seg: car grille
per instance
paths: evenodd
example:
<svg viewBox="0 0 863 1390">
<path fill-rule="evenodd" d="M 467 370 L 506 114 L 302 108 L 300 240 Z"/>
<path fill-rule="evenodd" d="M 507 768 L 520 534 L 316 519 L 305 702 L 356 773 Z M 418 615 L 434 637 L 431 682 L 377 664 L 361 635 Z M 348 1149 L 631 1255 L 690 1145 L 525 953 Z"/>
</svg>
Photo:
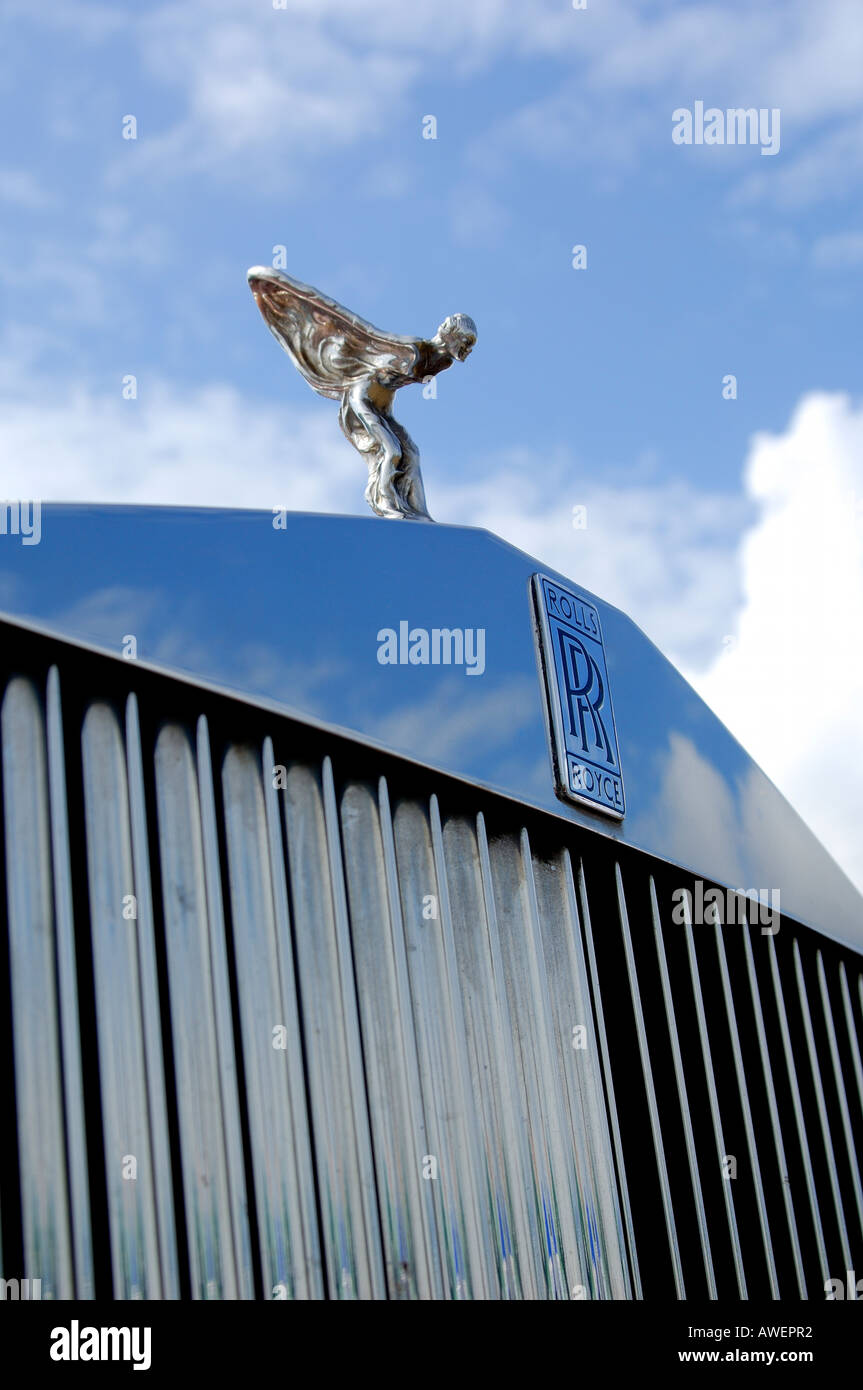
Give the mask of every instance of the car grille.
<svg viewBox="0 0 863 1390">
<path fill-rule="evenodd" d="M 18 1139 L 0 1157 L 4 1274 L 41 1280 L 41 1297 L 527 1299 L 823 1297 L 823 1282 L 863 1264 L 863 1202 L 857 1157 L 863 1139 L 860 958 L 787 919 L 779 927 L 676 923 L 673 896 L 694 876 L 569 824 L 367 746 L 196 685 L 7 625 L 1 726 L 5 961 L 2 1125 Z"/>
</svg>

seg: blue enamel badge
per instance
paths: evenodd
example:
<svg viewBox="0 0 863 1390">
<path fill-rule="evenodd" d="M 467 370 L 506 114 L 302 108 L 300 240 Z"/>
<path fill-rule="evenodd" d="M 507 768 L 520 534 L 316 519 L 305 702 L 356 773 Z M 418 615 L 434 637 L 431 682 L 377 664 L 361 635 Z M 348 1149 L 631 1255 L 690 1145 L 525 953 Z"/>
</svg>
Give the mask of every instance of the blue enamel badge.
<svg viewBox="0 0 863 1390">
<path fill-rule="evenodd" d="M 621 820 L 625 812 L 624 788 L 605 652 L 597 609 L 592 603 L 542 574 L 534 574 L 533 583 L 541 664 L 545 681 L 557 795 Z"/>
</svg>

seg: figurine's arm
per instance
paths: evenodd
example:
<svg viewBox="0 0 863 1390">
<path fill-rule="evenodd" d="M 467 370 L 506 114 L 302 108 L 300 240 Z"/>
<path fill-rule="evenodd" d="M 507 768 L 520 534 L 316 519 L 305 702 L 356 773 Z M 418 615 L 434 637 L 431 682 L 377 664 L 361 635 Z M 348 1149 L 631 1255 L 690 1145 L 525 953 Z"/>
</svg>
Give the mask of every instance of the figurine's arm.
<svg viewBox="0 0 863 1390">
<path fill-rule="evenodd" d="M 420 340 L 417 342 L 418 354 L 414 375 L 415 382 L 422 383 L 428 376 L 435 376 L 452 365 L 453 361 L 453 356 L 433 340 Z"/>
</svg>

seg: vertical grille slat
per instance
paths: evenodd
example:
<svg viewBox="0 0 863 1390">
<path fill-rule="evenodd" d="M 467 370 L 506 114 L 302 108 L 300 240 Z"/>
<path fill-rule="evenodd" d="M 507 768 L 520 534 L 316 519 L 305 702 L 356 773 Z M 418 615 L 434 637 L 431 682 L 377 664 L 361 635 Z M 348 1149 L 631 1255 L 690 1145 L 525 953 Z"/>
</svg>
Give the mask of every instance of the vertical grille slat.
<svg viewBox="0 0 863 1390">
<path fill-rule="evenodd" d="M 730 1034 L 737 1086 L 743 1114 L 747 1148 L 755 1189 L 759 1224 L 772 1297 L 775 1301 L 780 1298 L 779 1281 L 764 1190 L 764 1184 L 748 1087 L 726 950 L 721 924 L 715 920 L 715 940 L 719 963 L 723 997 Z M 748 931 L 744 928 L 743 936 L 748 942 Z"/>
<path fill-rule="evenodd" d="M 684 933 L 697 1018 L 701 1051 L 706 1079 L 712 1124 L 716 1147 L 714 1158 L 717 1176 L 727 1153 L 714 1073 L 713 1061 L 690 912 L 685 913 Z M 722 1179 L 723 1198 L 738 1287 L 741 1299 L 747 1298 L 747 1291 L 731 1183 L 726 1179 Z"/>
<path fill-rule="evenodd" d="M 153 1136 L 166 1132 L 166 1115 L 151 1110 L 148 1082 L 148 1059 L 142 1003 L 145 987 L 139 957 L 139 938 L 146 938 L 152 925 L 146 888 L 134 874 L 129 787 L 124 740 L 116 711 L 107 704 L 92 703 L 86 713 L 82 729 L 84 808 L 88 855 L 88 877 L 101 1086 L 105 1168 L 110 1222 L 114 1296 L 120 1299 L 176 1297 L 176 1282 L 166 1288 L 159 1246 L 158 1187 L 170 1188 L 165 1169 L 154 1162 Z"/>
<path fill-rule="evenodd" d="M 761 1001 L 761 996 L 749 932 L 744 931 L 743 940 L 751 1002 L 757 1035 L 761 1067 L 770 1117 L 771 1131 L 777 1166 L 776 1178 L 782 1194 L 798 1289 L 801 1299 L 807 1299 L 808 1295 L 798 1231 L 781 1120 L 779 1112 Z"/>
<path fill-rule="evenodd" d="M 561 1166 L 558 1120 L 562 1103 L 548 1030 L 548 994 L 537 924 L 537 910 L 532 880 L 525 874 L 530 852 L 521 835 L 494 835 L 489 842 L 489 858 L 505 988 L 514 1041 L 514 1058 L 520 1102 L 532 1158 L 532 1218 L 545 1270 L 546 1298 L 568 1298 L 572 1287 L 590 1288 L 589 1243 L 579 1213 L 574 1165 Z"/>
<path fill-rule="evenodd" d="M 652 922 L 669 1040 L 672 1052 L 678 1101 L 685 1139 L 687 1160 L 709 1297 L 714 1301 L 717 1297 L 717 1286 L 710 1241 L 702 1183 L 691 1117 L 691 1109 L 673 999 L 654 881 L 651 876 L 649 885 Z"/>
<path fill-rule="evenodd" d="M 137 701 L 133 693 L 127 701 L 125 726 L 133 876 L 136 896 L 138 957 L 150 1132 L 150 1148 L 154 1173 L 160 1177 L 155 1186 L 156 1226 L 162 1284 L 165 1298 L 176 1299 L 180 1294 L 176 1226 L 172 1185 L 167 1179 L 171 1166 L 160 1007 L 145 795 L 145 777 Z"/>
<path fill-rule="evenodd" d="M 858 1106 L 858 1114 L 863 1120 L 863 1063 L 860 1046 L 854 1021 L 852 1000 L 844 961 L 839 962 L 839 975 L 846 1029 L 856 1087 Z M 861 1007 L 863 1007 L 863 988 L 861 988 Z"/>
<path fill-rule="evenodd" d="M 248 1113 L 263 1287 L 267 1297 L 307 1298 L 322 1295 L 315 1209 L 309 1210 L 308 1195 L 311 1172 L 310 1140 L 304 1112 L 297 1125 L 297 1109 L 290 1101 L 302 1084 L 298 1069 L 301 1047 L 296 995 L 284 987 L 277 937 L 275 902 L 260 756 L 250 747 L 233 747 L 227 751 L 222 768 L 232 925 L 245 1084 L 245 1108 Z M 290 953 L 289 923 L 283 918 L 281 928 L 288 936 L 282 958 Z"/>
<path fill-rule="evenodd" d="M 194 1299 L 253 1297 L 253 1286 L 235 1054 L 218 869 L 215 812 L 206 728 L 200 729 L 194 750 L 188 731 L 166 724 L 156 737 L 155 772 L 162 888 L 188 1249 Z"/>
<path fill-rule="evenodd" d="M 791 1091 L 797 1137 L 804 1163 L 804 1171 L 810 1214 L 817 1243 L 822 1281 L 829 1279 L 829 1265 L 818 1197 L 814 1185 L 807 1130 L 800 1093 L 794 1054 L 774 940 L 771 936 L 769 940 L 770 968 L 775 1002 L 780 1026 L 786 1071 Z"/>
<path fill-rule="evenodd" d="M 415 1159 L 429 1153 L 428 1120 L 424 1108 L 418 1049 L 417 1027 L 412 1007 L 409 963 L 399 881 L 395 832 L 391 800 L 386 777 L 379 780 L 379 798 L 383 852 L 387 884 L 387 894 L 394 934 L 394 952 L 398 986 L 399 1009 L 404 1011 L 404 1032 L 409 1041 L 405 1056 L 408 1064 L 405 1079 L 411 1100 L 412 1133 L 421 1141 L 421 1155 L 413 1154 Z M 429 1271 L 435 1298 L 447 1297 L 446 1267 L 443 1233 L 437 1222 L 436 1185 L 427 1179 L 423 1168 L 422 1197 L 423 1228 L 428 1252 Z"/>
<path fill-rule="evenodd" d="M 375 1191 L 362 1188 L 371 1171 L 370 1137 L 359 1107 L 356 1002 L 352 969 L 331 876 L 331 846 L 328 840 L 328 813 L 325 804 L 324 769 L 283 760 L 277 747 L 277 759 L 287 768 L 284 793 L 287 854 L 312 1131 L 322 1226 L 323 1256 L 330 1299 L 366 1299 L 383 1295 L 384 1277 Z"/>
<path fill-rule="evenodd" d="M 341 1008 L 346 1044 L 346 1079 L 356 1141 L 356 1166 L 357 1200 L 366 1234 L 368 1296 L 379 1298 L 386 1296 L 380 1233 L 380 1223 L 374 1179 L 374 1167 L 362 1062 L 362 1048 L 350 936 L 332 762 L 328 756 L 323 759 L 323 803 L 334 916 L 333 920 L 339 964 L 340 998 L 332 1000 L 334 1007 Z"/>
<path fill-rule="evenodd" d="M 340 818 L 367 1088 L 388 1295 L 394 1300 L 439 1298 L 443 1296 L 443 1272 L 432 1210 L 432 1185 L 422 1178 L 422 1157 L 427 1151 L 405 949 L 397 884 L 386 781 L 381 778 L 377 787 L 350 782 L 341 794 Z"/>
<path fill-rule="evenodd" d="M 475 1267 L 481 1271 L 481 1282 L 476 1285 L 473 1297 L 499 1298 L 501 1291 L 494 1227 L 488 1219 L 488 1197 L 482 1175 L 482 1154 L 476 1108 L 472 1103 L 473 1089 L 467 1063 L 468 1049 L 465 1010 L 456 949 L 439 803 L 436 795 L 432 794 L 429 803 L 429 820 L 434 871 L 439 893 L 439 925 L 442 949 L 439 956 L 448 1004 L 447 1012 L 452 1021 L 453 1101 L 457 1095 L 463 1118 L 459 1139 L 461 1151 L 459 1158 L 467 1230 Z M 470 928 L 476 930 L 476 922 Z"/>
<path fill-rule="evenodd" d="M 502 1299 L 543 1298 L 546 1287 L 546 1266 L 534 1209 L 530 1208 L 531 1170 L 526 1133 L 519 1121 L 521 1111 L 513 1046 L 514 1035 L 507 999 L 485 823 L 480 814 L 475 825 L 461 818 L 448 818 L 443 831 L 450 909 L 453 919 L 453 935 L 460 979 L 472 1096 L 483 1141 L 480 1175 L 489 1194 L 488 1222 L 495 1237 L 497 1275 Z"/>
<path fill-rule="evenodd" d="M 216 1054 L 224 1117 L 224 1161 L 228 1190 L 227 1210 L 220 1210 L 219 1231 L 225 1256 L 232 1250 L 236 1298 L 252 1298 L 254 1291 L 252 1239 L 249 1216 L 248 1180 L 243 1155 L 239 1065 L 240 1043 L 234 1029 L 222 883 L 222 858 L 218 834 L 218 813 L 209 721 L 202 713 L 194 724 L 194 781 L 190 776 L 189 793 L 197 799 L 205 893 L 205 918 L 198 923 L 205 928 L 210 967 L 204 976 L 212 988 L 212 1020 L 216 1029 Z M 209 1287 L 201 1297 L 211 1297 Z"/>
<path fill-rule="evenodd" d="M 61 1033 L 57 996 L 57 923 L 52 889 L 53 873 L 45 723 L 39 693 L 31 680 L 15 676 L 7 686 L 0 713 L 10 970 L 13 1006 L 13 1036 L 24 1271 L 3 1270 L 11 1277 L 41 1280 L 42 1297 L 68 1299 L 75 1295 L 60 1053 Z"/>
<path fill-rule="evenodd" d="M 798 941 L 795 937 L 793 945 L 794 968 L 803 1018 L 804 1030 L 812 1079 L 814 1087 L 822 1142 L 827 1161 L 830 1188 L 841 1245 L 845 1270 L 853 1268 L 850 1246 L 843 1202 L 838 1180 L 836 1159 L 828 1116 L 823 1083 L 815 1042 L 807 989 Z"/>
<path fill-rule="evenodd" d="M 583 862 L 579 859 L 578 874 L 578 895 L 584 928 L 594 1012 L 600 1047 L 602 1071 L 608 1103 L 609 1121 L 620 1190 L 620 1197 L 632 1283 L 636 1299 L 641 1300 L 643 1295 L 626 1170 L 608 1041 L 599 975 L 597 965 L 589 905 L 587 898 Z"/>
<path fill-rule="evenodd" d="M 542 933 L 538 883 L 541 868 L 534 862 L 528 831 L 523 826 L 519 839 L 519 867 L 524 882 L 527 918 L 522 927 L 522 937 L 527 936 L 520 947 L 510 918 L 505 957 L 513 980 L 518 969 L 517 956 L 527 946 L 528 971 L 523 974 L 522 1004 L 529 1011 L 533 1044 L 536 1086 L 533 1099 L 539 1101 L 538 1116 L 549 1155 L 552 1186 L 549 1193 L 555 1213 L 565 1280 L 562 1297 L 570 1296 L 575 1285 L 583 1298 L 596 1288 L 591 1250 L 595 1237 L 592 1230 L 593 1214 L 585 1201 L 590 1194 L 584 1158 L 564 1121 L 565 1105 L 566 1067 L 560 1063 L 556 1037 L 559 1042 L 562 1020 L 555 1029 L 555 1012 L 545 946 Z M 516 1020 L 520 1036 L 526 1033 L 526 1018 Z M 573 1001 L 570 996 L 562 1008 L 572 1010 Z M 562 987 L 569 987 L 569 982 L 559 981 Z"/>
<path fill-rule="evenodd" d="M 292 1177 L 296 1188 L 295 1230 L 301 1233 L 305 1264 L 301 1270 L 300 1291 L 306 1298 L 321 1298 L 325 1288 L 325 1274 L 321 1242 L 309 1113 L 305 1093 L 305 1066 L 292 924 L 290 918 L 289 896 L 278 793 L 276 786 L 276 761 L 272 739 L 268 734 L 262 742 L 262 770 L 266 823 L 266 836 L 272 879 L 274 923 L 281 998 L 285 1001 L 284 1021 L 287 1032 L 286 1067 L 290 1122 L 296 1139 L 293 1170 L 281 1174 L 282 1183 L 288 1188 Z"/>
<path fill-rule="evenodd" d="M 835 1089 L 841 1116 L 842 1128 L 855 1202 L 859 1232 L 863 1235 L 863 1190 L 846 1093 L 838 1043 L 822 953 L 818 951 L 816 955 L 818 978 L 823 1017 L 828 1036 Z"/>
<path fill-rule="evenodd" d="M 73 893 L 67 811 L 64 734 L 59 671 L 53 664 L 48 673 L 46 696 L 46 725 L 56 933 L 58 988 L 62 1047 L 66 1142 L 75 1279 L 74 1291 L 76 1300 L 88 1300 L 94 1298 L 95 1284 L 83 1087 Z"/>
<path fill-rule="evenodd" d="M 597 1028 L 590 997 L 581 926 L 569 855 L 565 851 L 548 857 L 533 853 L 539 927 L 552 1011 L 553 1027 L 570 1131 L 564 1130 L 564 1143 L 575 1145 L 580 1183 L 579 1201 L 587 1222 L 592 1279 L 596 1285 L 594 1297 L 625 1299 L 629 1283 L 621 1253 L 624 1247 L 621 1216 L 614 1178 L 613 1153 L 602 1091 Z M 584 1030 L 584 1038 L 574 1033 L 575 1025 Z"/>
<path fill-rule="evenodd" d="M 475 1117 L 462 1060 L 467 1050 L 462 1005 L 454 978 L 453 950 L 443 865 L 435 857 L 430 810 L 400 799 L 392 816 L 402 919 L 404 924 L 411 1003 L 415 1026 L 428 1151 L 422 1157 L 432 1189 L 439 1247 L 444 1264 L 446 1296 L 457 1299 L 499 1297 L 495 1258 L 482 1216 L 476 1182 Z"/>
<path fill-rule="evenodd" d="M 634 1013 L 640 1058 L 650 1119 L 650 1127 L 659 1180 L 662 1204 L 677 1297 L 685 1300 L 686 1293 L 666 1157 L 644 1017 L 622 877 L 619 864 L 615 864 L 614 869 L 619 921 L 623 939 L 630 996 Z"/>
</svg>

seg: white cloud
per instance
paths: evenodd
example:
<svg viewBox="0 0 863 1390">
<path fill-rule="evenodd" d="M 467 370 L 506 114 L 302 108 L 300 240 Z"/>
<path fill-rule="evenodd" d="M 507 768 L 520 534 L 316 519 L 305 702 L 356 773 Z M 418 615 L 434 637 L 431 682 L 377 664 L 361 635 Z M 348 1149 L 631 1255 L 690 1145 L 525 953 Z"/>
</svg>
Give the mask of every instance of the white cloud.
<svg viewBox="0 0 863 1390">
<path fill-rule="evenodd" d="M 673 3 L 658 7 L 611 0 L 568 36 L 557 34 L 560 52 L 571 51 L 578 65 L 540 97 L 511 112 L 474 142 L 471 159 L 477 170 L 496 171 L 525 156 L 569 163 L 590 162 L 611 183 L 615 167 L 626 168 L 649 152 L 671 147 L 671 111 L 701 98 L 708 106 L 780 109 L 781 159 L 752 161 L 753 150 L 711 146 L 685 153 L 685 160 L 739 179 L 734 198 L 744 203 L 771 202 L 785 208 L 845 194 L 863 168 L 860 121 L 863 116 L 863 12 L 856 0 L 778 0 L 759 4 Z"/>
<path fill-rule="evenodd" d="M 68 0 L 62 5 L 53 7 L 50 13 L 34 14 L 34 7 L 29 0 L 5 0 L 4 13 L 6 18 L 21 23 L 27 21 L 50 22 L 52 26 L 68 30 L 86 42 L 99 42 L 123 27 L 124 19 L 116 6 L 96 0 Z"/>
<path fill-rule="evenodd" d="M 768 200 L 781 209 L 802 207 L 818 201 L 845 197 L 858 186 L 863 169 L 863 117 L 859 115 L 815 131 L 810 140 L 795 141 L 789 152 L 787 137 L 788 125 L 783 126 L 783 161 L 770 172 L 757 167 L 743 179 L 734 194 L 734 203 L 745 205 Z"/>
<path fill-rule="evenodd" d="M 155 79 L 179 91 L 185 101 L 182 113 L 167 130 L 149 129 L 136 165 L 173 173 L 203 170 L 247 176 L 250 170 L 276 188 L 292 182 L 305 162 L 324 153 L 386 136 L 394 121 L 415 120 L 418 141 L 422 112 L 410 105 L 417 82 L 442 58 L 450 70 L 465 77 L 499 53 L 540 43 L 555 9 L 547 0 L 538 0 L 533 17 L 505 0 L 442 0 L 434 5 L 405 4 L 403 0 L 379 0 L 373 5 L 357 5 L 354 0 L 288 0 L 282 9 L 265 3 L 252 8 L 242 0 L 190 0 L 185 5 L 163 4 L 133 26 L 146 68 Z"/>
<path fill-rule="evenodd" d="M 759 435 L 753 442 L 746 470 L 746 489 L 762 508 L 762 519 L 745 535 L 740 552 L 744 597 L 733 646 L 705 673 L 688 672 L 691 681 L 859 885 L 863 886 L 863 491 L 863 410 L 841 395 L 811 394 L 801 401 L 784 435 Z"/>
<path fill-rule="evenodd" d="M 363 511 L 364 466 L 338 432 L 328 412 L 299 411 L 277 406 L 259 407 L 229 387 L 217 385 L 184 392 L 147 378 L 137 400 L 123 400 L 120 378 L 110 397 L 80 385 L 63 392 L 43 381 L 38 395 L 19 393 L 5 400 L 0 411 L 0 447 L 6 496 L 61 500 L 271 508 L 285 505 L 295 510 Z"/>
<path fill-rule="evenodd" d="M 734 559 L 737 538 L 751 510 L 737 495 L 703 492 L 682 479 L 615 487 L 592 482 L 589 469 L 576 469 L 562 461 L 537 460 L 527 452 L 497 464 L 494 472 L 466 485 L 428 479 L 427 488 L 436 519 L 483 526 L 630 614 L 673 660 L 697 666 L 706 664 L 731 630 L 739 598 Z M 574 529 L 574 506 L 586 508 L 586 528 Z"/>
<path fill-rule="evenodd" d="M 863 233 L 850 232 L 827 235 L 818 239 L 812 249 L 813 264 L 822 269 L 845 269 L 863 265 Z"/>
<path fill-rule="evenodd" d="M 41 211 L 53 205 L 56 200 L 54 194 L 43 186 L 30 169 L 6 168 L 0 170 L 0 201 L 31 211 Z"/>
<path fill-rule="evenodd" d="M 309 163 L 330 152 L 387 138 L 395 122 L 415 121 L 418 141 L 423 110 L 412 105 L 419 81 L 436 72 L 465 80 L 500 54 L 551 50 L 554 33 L 571 27 L 555 0 L 534 0 L 529 9 L 506 0 L 437 0 L 434 5 L 400 0 L 287 0 L 279 9 L 269 0 L 188 0 L 127 9 L 75 0 L 48 9 L 10 0 L 17 23 L 65 28 L 88 51 L 88 65 L 101 60 L 92 45 L 121 39 L 128 53 L 136 51 L 146 75 L 154 81 L 156 101 L 145 83 L 133 103 L 140 139 L 109 165 L 112 181 L 204 173 L 255 182 L 256 187 L 282 191 L 296 182 Z M 64 78 L 59 89 L 65 98 L 64 127 L 75 130 L 74 107 L 85 97 L 75 79 Z"/>
<path fill-rule="evenodd" d="M 79 325 L 105 322 L 108 314 L 108 286 L 96 268 L 83 256 L 73 260 L 60 242 L 41 238 L 31 244 L 27 244 L 19 256 L 0 262 L 0 284 L 7 286 L 16 305 L 26 305 L 34 284 L 42 290 L 50 285 L 51 293 L 47 296 L 45 318 L 59 323 Z"/>
<path fill-rule="evenodd" d="M 749 150 L 699 151 L 714 168 L 740 174 L 743 198 L 792 204 L 840 193 L 860 168 L 860 122 L 863 115 L 863 13 L 857 0 L 781 0 L 648 4 L 635 0 L 609 0 L 576 12 L 565 1 L 438 0 L 433 4 L 388 0 L 288 0 L 277 10 L 269 0 L 187 0 L 119 12 L 80 0 L 67 0 L 63 7 L 17 6 L 21 22 L 64 24 L 88 45 L 122 34 L 168 101 L 141 99 L 139 143 L 110 166 L 114 180 L 204 173 L 282 192 L 297 185 L 309 166 L 329 153 L 386 140 L 393 127 L 414 121 L 420 139 L 419 85 L 455 79 L 464 83 L 496 64 L 539 60 L 544 66 L 543 97 L 518 106 L 476 137 L 475 162 L 484 180 L 514 157 L 591 160 L 605 180 L 646 150 L 670 148 L 671 111 L 698 98 L 726 106 L 780 107 L 782 116 L 782 162 L 752 169 Z"/>
</svg>

